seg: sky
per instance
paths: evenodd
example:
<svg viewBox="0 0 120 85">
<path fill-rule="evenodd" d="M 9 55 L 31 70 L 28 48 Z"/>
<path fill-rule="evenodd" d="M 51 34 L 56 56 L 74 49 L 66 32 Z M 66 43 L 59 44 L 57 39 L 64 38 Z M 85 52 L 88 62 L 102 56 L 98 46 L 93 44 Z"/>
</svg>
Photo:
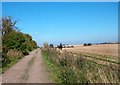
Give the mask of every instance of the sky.
<svg viewBox="0 0 120 85">
<path fill-rule="evenodd" d="M 58 45 L 60 43 L 69 44 L 73 44 L 92 43 L 109 42 L 113 42 L 118 41 L 118 3 L 116 2 L 3 2 L 2 5 L 2 16 L 12 16 L 13 18 L 13 20 L 18 20 L 18 22 L 16 25 L 20 30 L 21 28 L 21 32 L 30 34 L 33 38 L 38 44 L 38 45 L 42 46 L 44 42 L 53 43 L 54 45 Z"/>
</svg>

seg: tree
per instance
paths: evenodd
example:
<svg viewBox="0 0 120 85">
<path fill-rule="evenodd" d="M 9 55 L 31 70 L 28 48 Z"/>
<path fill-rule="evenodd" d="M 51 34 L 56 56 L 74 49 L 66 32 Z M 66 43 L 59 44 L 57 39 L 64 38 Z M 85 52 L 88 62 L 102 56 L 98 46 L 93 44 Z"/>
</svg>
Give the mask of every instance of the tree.
<svg viewBox="0 0 120 85">
<path fill-rule="evenodd" d="M 42 45 L 44 45 L 44 48 L 49 48 L 49 46 L 47 42 L 46 42 Z"/>
<path fill-rule="evenodd" d="M 88 46 L 91 46 L 92 44 L 93 43 L 88 43 Z"/>
<path fill-rule="evenodd" d="M 89 44 L 85 43 L 82 45 L 87 46 L 91 46 L 93 44 L 91 43 L 87 43 Z"/>
<path fill-rule="evenodd" d="M 4 62 L 6 59 L 5 60 L 6 56 L 6 55 L 10 47 L 8 47 L 12 44 L 14 44 L 16 43 L 12 40 L 11 39 L 14 37 L 12 37 L 10 38 L 10 34 L 13 34 L 10 32 L 13 32 L 16 27 L 15 26 L 16 22 L 17 21 L 13 22 L 10 16 L 6 17 L 3 17 L 2 20 L 2 26 L 0 27 L 2 32 L 2 46 L 3 44 L 2 49 L 2 57 L 4 58 L 2 62 Z M 12 42 L 8 42 L 8 40 L 11 40 L 11 41 Z M 11 47 L 12 49 L 12 46 Z"/>
<path fill-rule="evenodd" d="M 54 48 L 54 45 L 52 44 L 49 45 L 50 48 Z"/>
<path fill-rule="evenodd" d="M 59 48 L 61 51 L 62 49 L 62 43 L 60 43 Z"/>
<path fill-rule="evenodd" d="M 3 61 L 1 62 L 5 63 L 9 60 L 7 58 L 9 57 L 5 54 L 7 54 L 9 50 L 15 50 L 20 52 L 25 55 L 27 55 L 29 52 L 30 51 L 36 48 L 37 47 L 37 43 L 33 40 L 32 41 L 32 36 L 28 35 L 30 34 L 25 34 L 19 31 L 19 29 L 15 26 L 17 22 L 18 21 L 13 22 L 11 17 L 3 17 L 2 20 L 2 25 L 1 29 L 2 33 L 2 53 Z"/>
<path fill-rule="evenodd" d="M 12 21 L 12 17 L 10 16 L 6 17 L 3 17 L 2 20 L 2 28 L 1 26 L 2 31 L 2 35 L 7 34 L 14 30 L 19 31 L 21 31 L 15 26 L 17 22 L 18 21 Z"/>
<path fill-rule="evenodd" d="M 87 46 L 87 43 L 82 44 L 85 46 Z"/>
</svg>

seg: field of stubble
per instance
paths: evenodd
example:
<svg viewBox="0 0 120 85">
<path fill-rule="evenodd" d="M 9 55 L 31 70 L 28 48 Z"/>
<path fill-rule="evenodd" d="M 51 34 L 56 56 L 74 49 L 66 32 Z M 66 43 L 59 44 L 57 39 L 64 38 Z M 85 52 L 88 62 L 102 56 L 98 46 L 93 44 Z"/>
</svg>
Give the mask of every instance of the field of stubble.
<svg viewBox="0 0 120 85">
<path fill-rule="evenodd" d="M 63 50 L 55 49 L 53 49 L 43 50 L 43 52 L 46 56 L 48 58 L 45 58 L 51 61 L 48 63 L 52 63 L 52 67 L 51 68 L 53 68 L 53 64 L 55 65 L 54 68 L 54 70 L 52 69 L 52 72 L 56 73 L 58 75 L 54 77 L 58 79 L 59 80 L 63 80 L 59 82 L 66 82 L 70 83 L 71 82 L 80 83 L 80 82 L 84 83 L 88 82 L 93 83 L 114 83 L 112 84 L 116 83 L 120 84 L 120 80 L 119 69 L 118 70 L 120 63 L 118 56 L 118 44 L 106 44 L 102 45 L 97 45 L 87 46 L 77 45 L 72 48 L 63 48 Z M 57 71 L 55 70 L 58 69 Z"/>
<path fill-rule="evenodd" d="M 66 50 L 70 52 L 81 53 L 90 53 L 104 55 L 108 55 L 118 57 L 118 45 L 120 45 L 120 44 L 104 44 L 100 45 L 96 45 L 88 46 L 79 45 L 75 45 L 74 48 L 64 48 L 64 50 Z"/>
<path fill-rule="evenodd" d="M 86 59 L 94 61 L 97 63 L 106 65 L 111 63 L 115 64 L 120 62 L 119 61 L 120 58 L 118 57 L 120 52 L 119 47 L 120 44 L 103 44 L 99 45 L 95 45 L 89 46 L 78 45 L 74 45 L 74 48 L 64 48 L 64 50 L 66 50 L 68 52 L 76 54 L 85 55 L 87 56 Z"/>
</svg>

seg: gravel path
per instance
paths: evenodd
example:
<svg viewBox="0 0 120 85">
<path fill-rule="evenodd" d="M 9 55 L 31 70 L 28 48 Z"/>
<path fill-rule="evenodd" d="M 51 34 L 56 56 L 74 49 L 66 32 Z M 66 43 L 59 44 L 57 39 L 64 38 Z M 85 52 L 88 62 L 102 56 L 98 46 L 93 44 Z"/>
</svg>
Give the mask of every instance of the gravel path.
<svg viewBox="0 0 120 85">
<path fill-rule="evenodd" d="M 0 76 L 0 79 L 2 75 L 2 83 L 52 83 L 52 82 L 51 78 L 50 80 L 48 74 L 45 69 L 44 67 L 45 67 L 44 65 L 43 58 L 42 58 L 40 49 L 37 49 L 33 51 L 29 54 L 31 55 L 26 56 L 22 59 L 16 64 L 14 65 L 3 74 Z"/>
</svg>

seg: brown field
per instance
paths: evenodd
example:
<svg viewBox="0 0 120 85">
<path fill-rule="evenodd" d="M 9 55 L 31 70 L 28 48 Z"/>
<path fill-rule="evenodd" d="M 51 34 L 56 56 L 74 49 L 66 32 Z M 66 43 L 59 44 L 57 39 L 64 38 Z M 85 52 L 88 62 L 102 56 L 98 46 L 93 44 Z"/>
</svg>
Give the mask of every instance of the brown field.
<svg viewBox="0 0 120 85">
<path fill-rule="evenodd" d="M 83 78 L 85 78 L 91 83 L 118 83 L 120 84 L 118 73 L 118 68 L 120 64 L 120 63 L 117 56 L 118 52 L 117 54 L 118 48 L 118 44 L 107 44 L 105 45 L 101 45 L 85 46 L 85 47 L 80 45 L 78 46 L 74 46 L 74 48 L 64 48 L 63 50 L 55 49 L 43 50 L 44 53 L 46 50 L 48 57 L 49 60 L 50 58 L 52 62 L 58 66 L 58 65 L 63 66 L 61 69 L 61 73 L 63 73 L 59 75 L 64 75 L 61 77 L 65 77 L 65 75 L 70 76 L 71 73 L 69 74 L 68 75 L 69 71 L 67 70 L 73 69 L 70 71 L 73 72 L 74 76 L 71 76 L 71 79 L 75 79 L 79 84 L 79 81 L 83 80 Z M 73 81 L 75 80 L 70 80 L 70 82 Z M 67 83 L 69 80 L 68 78 Z M 60 69 L 59 70 L 60 72 Z"/>
<path fill-rule="evenodd" d="M 91 60 L 99 64 L 109 65 L 110 63 L 114 63 L 116 66 L 116 63 L 120 62 L 118 61 L 119 59 L 118 58 L 118 54 L 119 52 L 120 54 L 120 49 L 118 53 L 118 46 L 119 45 L 120 45 L 120 44 L 102 44 L 103 45 L 96 45 L 88 46 L 78 45 L 74 45 L 74 48 L 65 48 L 62 50 L 66 50 L 68 52 L 78 54 L 82 54 L 83 56 L 86 55 L 87 57 L 86 58 L 87 60 Z"/>
<path fill-rule="evenodd" d="M 70 52 L 79 53 L 90 53 L 103 55 L 107 55 L 114 56 L 118 57 L 118 44 L 104 44 L 100 45 L 96 45 L 88 46 L 79 45 L 75 45 L 74 48 L 65 48 L 63 49 Z M 120 44 L 119 43 L 119 45 L 120 45 Z"/>
</svg>

